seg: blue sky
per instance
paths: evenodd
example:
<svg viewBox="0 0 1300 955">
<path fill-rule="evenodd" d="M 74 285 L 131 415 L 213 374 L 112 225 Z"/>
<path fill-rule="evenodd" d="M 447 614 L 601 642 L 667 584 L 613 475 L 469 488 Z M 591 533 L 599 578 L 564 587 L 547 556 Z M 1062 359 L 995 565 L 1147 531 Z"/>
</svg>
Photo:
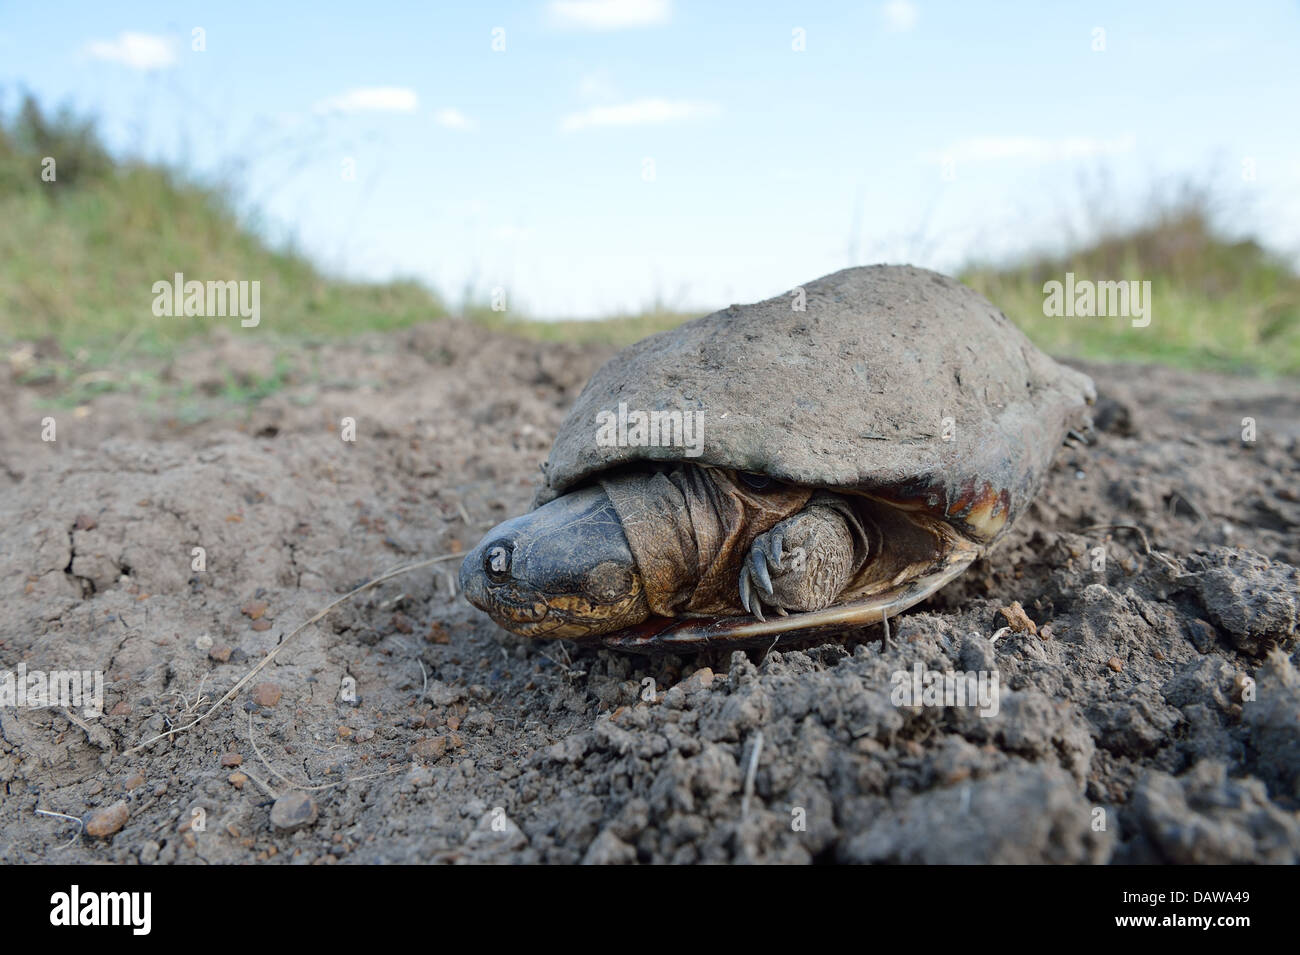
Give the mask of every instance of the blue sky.
<svg viewBox="0 0 1300 955">
<path fill-rule="evenodd" d="M 669 0 L 443 3 L 28 3 L 0 0 L 0 91 L 11 109 L 19 89 L 96 114 L 114 150 L 183 162 L 199 173 L 231 177 L 249 211 L 274 240 L 292 240 L 327 269 L 355 277 L 417 276 L 452 299 L 503 286 L 510 307 L 545 316 L 589 316 L 642 308 L 655 300 L 690 310 L 761 298 L 850 264 L 903 260 L 951 271 L 966 260 L 1061 245 L 1104 222 L 1136 218 L 1151 193 L 1191 179 L 1214 188 L 1231 210 L 1227 220 L 1292 256 L 1300 249 L 1300 3 L 1287 2 L 952 2 L 782 3 Z M 193 29 L 202 28 L 206 49 L 193 50 Z"/>
</svg>

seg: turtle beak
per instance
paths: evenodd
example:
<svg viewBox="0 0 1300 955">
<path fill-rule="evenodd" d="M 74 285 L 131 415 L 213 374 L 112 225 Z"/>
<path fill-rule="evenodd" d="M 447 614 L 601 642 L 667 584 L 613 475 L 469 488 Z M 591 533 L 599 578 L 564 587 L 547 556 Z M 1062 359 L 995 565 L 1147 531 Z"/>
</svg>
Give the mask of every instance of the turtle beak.
<svg viewBox="0 0 1300 955">
<path fill-rule="evenodd" d="M 469 602 L 490 615 L 502 627 L 524 635 L 575 638 L 595 632 L 605 632 L 629 616 L 644 616 L 644 600 L 628 543 L 609 498 L 601 488 L 588 488 L 565 495 L 492 529 L 465 558 L 460 569 L 460 588 Z"/>
<path fill-rule="evenodd" d="M 461 589 L 470 603 L 496 617 L 503 598 L 515 595 L 514 605 L 528 581 L 521 575 L 521 562 L 516 559 L 520 549 L 521 525 L 528 516 L 524 515 L 505 522 L 492 529 L 474 549 L 470 551 L 462 563 L 459 576 Z"/>
</svg>

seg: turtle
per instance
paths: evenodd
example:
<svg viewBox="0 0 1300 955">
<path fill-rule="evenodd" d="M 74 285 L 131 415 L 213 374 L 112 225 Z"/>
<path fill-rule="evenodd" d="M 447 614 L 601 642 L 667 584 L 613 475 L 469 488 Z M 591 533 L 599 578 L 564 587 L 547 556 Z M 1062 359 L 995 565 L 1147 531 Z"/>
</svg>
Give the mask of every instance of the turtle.
<svg viewBox="0 0 1300 955">
<path fill-rule="evenodd" d="M 616 353 L 586 384 L 558 430 L 531 511 L 493 527 L 463 560 L 459 579 L 466 598 L 504 628 L 531 639 L 555 639 L 649 653 L 754 646 L 828 634 L 890 620 L 951 581 L 1002 537 L 1035 496 L 1061 443 L 1087 433 L 1096 393 L 1090 378 L 1047 357 L 991 302 L 951 277 L 912 266 L 877 265 L 844 269 L 757 304 L 734 305 L 642 340 Z"/>
</svg>

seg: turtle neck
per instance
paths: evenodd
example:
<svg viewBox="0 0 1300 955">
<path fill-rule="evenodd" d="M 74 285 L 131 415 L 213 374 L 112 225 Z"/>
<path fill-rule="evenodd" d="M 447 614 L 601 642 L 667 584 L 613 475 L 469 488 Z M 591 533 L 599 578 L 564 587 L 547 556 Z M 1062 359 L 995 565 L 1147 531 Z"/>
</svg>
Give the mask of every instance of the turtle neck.
<svg viewBox="0 0 1300 955">
<path fill-rule="evenodd" d="M 747 486 L 730 470 L 681 464 L 668 470 L 627 473 L 600 479 L 600 484 L 616 510 L 642 578 L 652 613 L 665 617 L 743 614 L 738 585 L 739 570 L 755 538 L 802 509 L 813 492 L 810 488 L 776 485 L 759 491 Z"/>
</svg>

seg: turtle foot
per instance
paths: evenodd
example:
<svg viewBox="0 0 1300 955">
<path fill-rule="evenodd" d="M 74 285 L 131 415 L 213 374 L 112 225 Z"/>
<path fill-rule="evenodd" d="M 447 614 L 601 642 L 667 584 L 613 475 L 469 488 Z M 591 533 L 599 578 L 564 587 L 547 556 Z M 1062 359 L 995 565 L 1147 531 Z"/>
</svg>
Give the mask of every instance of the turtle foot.
<svg viewBox="0 0 1300 955">
<path fill-rule="evenodd" d="M 854 564 L 853 538 L 842 513 L 835 508 L 818 504 L 809 507 L 775 526 L 755 539 L 739 573 L 739 594 L 741 606 L 759 620 L 764 622 L 766 609 L 783 617 L 792 612 L 808 612 L 829 606 L 840 593 L 852 572 Z"/>
</svg>

